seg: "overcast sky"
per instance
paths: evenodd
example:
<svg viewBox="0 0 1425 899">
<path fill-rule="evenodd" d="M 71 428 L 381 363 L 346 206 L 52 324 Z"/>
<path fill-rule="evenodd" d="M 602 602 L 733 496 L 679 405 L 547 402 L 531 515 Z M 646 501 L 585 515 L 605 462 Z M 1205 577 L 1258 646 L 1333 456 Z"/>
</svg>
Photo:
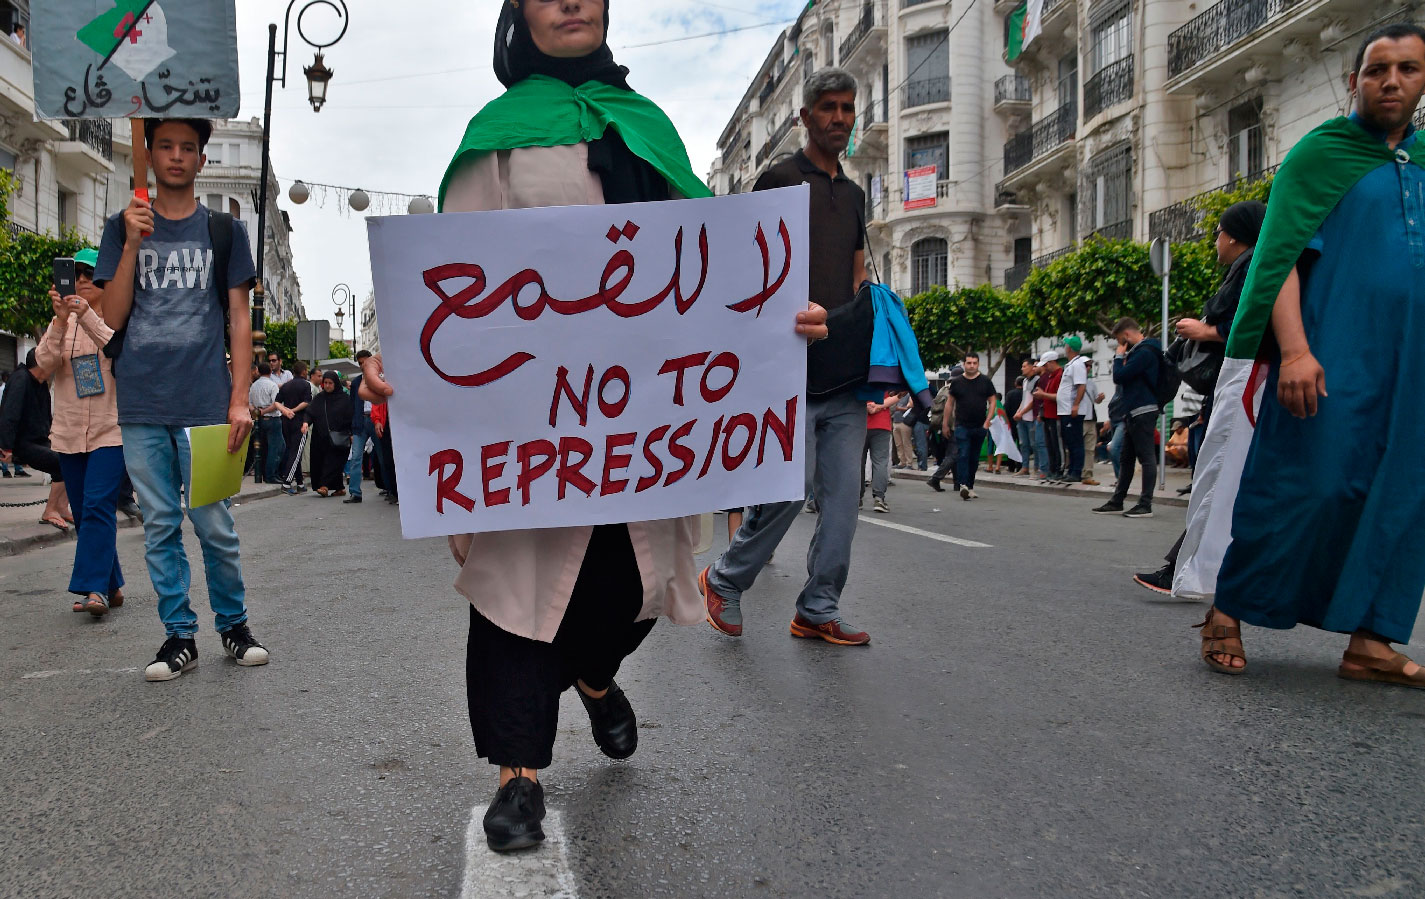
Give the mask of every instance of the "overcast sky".
<svg viewBox="0 0 1425 899">
<path fill-rule="evenodd" d="M 502 90 L 491 69 L 493 34 L 500 0 L 413 0 L 389 5 L 347 0 L 352 20 L 344 38 L 326 51 L 326 65 L 334 71 L 326 105 L 318 115 L 310 110 L 302 68 L 312 63 L 313 51 L 297 37 L 296 9 L 291 22 L 287 86 L 274 91 L 271 155 L 282 189 L 278 205 L 292 217 L 294 258 L 309 319 L 333 319 L 332 287 L 344 281 L 363 299 L 372 285 L 364 220 L 331 197 L 320 207 L 318 195 L 299 207 L 285 195 L 293 179 L 385 191 L 433 195 L 471 115 Z M 767 23 L 788 23 L 801 11 L 806 0 L 661 0 L 618 0 L 612 4 L 609 41 L 617 60 L 631 70 L 629 82 L 667 112 L 687 144 L 694 170 L 704 177 L 716 152 L 716 140 L 783 24 L 646 47 L 633 46 Z M 237 4 L 243 119 L 262 114 L 268 24 L 282 15 L 288 0 L 243 0 Z M 315 41 L 324 42 L 339 28 L 334 12 L 319 5 L 308 13 L 302 27 Z"/>
</svg>

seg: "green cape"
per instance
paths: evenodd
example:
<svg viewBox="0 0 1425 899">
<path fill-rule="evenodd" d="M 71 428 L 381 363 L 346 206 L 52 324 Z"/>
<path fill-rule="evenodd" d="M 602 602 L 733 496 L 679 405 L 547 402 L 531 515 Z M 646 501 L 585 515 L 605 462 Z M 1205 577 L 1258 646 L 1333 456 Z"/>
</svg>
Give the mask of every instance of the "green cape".
<svg viewBox="0 0 1425 899">
<path fill-rule="evenodd" d="M 1225 350 L 1227 358 L 1254 359 L 1265 335 L 1279 291 L 1312 237 L 1348 191 L 1364 176 L 1381 165 L 1396 163 L 1396 152 L 1349 117 L 1336 117 L 1311 131 L 1289 151 L 1272 183 L 1266 216 Z M 1425 163 L 1419 155 L 1410 160 L 1419 166 Z"/>
<path fill-rule="evenodd" d="M 667 181 L 671 189 L 686 198 L 711 197 L 711 191 L 692 170 L 684 144 L 666 114 L 650 100 L 637 93 L 592 80 L 576 88 L 554 78 L 536 74 L 517 82 L 474 115 L 440 185 L 439 199 L 442 210 L 448 183 L 458 165 L 469 155 L 529 147 L 565 146 L 599 139 L 611 125 L 633 153 L 653 166 Z"/>
</svg>

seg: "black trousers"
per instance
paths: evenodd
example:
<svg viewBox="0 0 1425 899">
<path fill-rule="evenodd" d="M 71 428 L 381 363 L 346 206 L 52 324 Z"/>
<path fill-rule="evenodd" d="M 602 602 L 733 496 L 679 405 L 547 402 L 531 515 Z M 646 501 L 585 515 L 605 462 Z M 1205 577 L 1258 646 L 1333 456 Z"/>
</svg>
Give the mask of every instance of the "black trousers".
<svg viewBox="0 0 1425 899">
<path fill-rule="evenodd" d="M 301 428 L 303 423 L 299 415 L 290 419 L 284 419 L 282 423 L 282 429 L 285 447 L 283 456 L 279 465 L 279 481 L 285 479 L 294 466 L 301 448 Z M 301 465 L 297 463 L 292 483 L 298 486 L 303 486 L 304 480 Z"/>
<path fill-rule="evenodd" d="M 42 444 L 30 442 L 19 442 L 12 450 L 15 462 L 50 475 L 54 482 L 60 483 L 64 481 L 60 466 L 59 457 L 48 444 Z"/>
<path fill-rule="evenodd" d="M 623 660 L 634 652 L 651 630 L 655 620 L 634 621 L 642 606 L 643 587 L 626 525 L 602 525 L 595 528 L 563 620 L 551 644 L 502 631 L 471 606 L 467 661 L 467 692 L 471 727 L 478 755 L 497 765 L 542 769 L 550 766 L 557 727 L 560 695 L 580 679 L 594 691 L 609 687 Z"/>
<path fill-rule="evenodd" d="M 1129 416 L 1120 457 L 1120 478 L 1113 495 L 1113 500 L 1121 503 L 1129 492 L 1135 469 L 1135 462 L 1142 466 L 1142 487 L 1139 501 L 1146 506 L 1152 506 L 1155 482 L 1157 477 L 1157 455 L 1154 438 L 1158 416 L 1150 413 Z"/>
<path fill-rule="evenodd" d="M 958 443 L 952 427 L 951 435 L 943 440 L 943 448 L 939 463 L 929 479 L 938 484 L 948 473 L 952 478 L 953 482 L 958 489 L 959 483 L 958 469 L 956 465 L 958 457 Z"/>
<path fill-rule="evenodd" d="M 1040 418 L 1044 431 L 1046 447 L 1049 458 L 1049 466 L 1048 473 L 1052 476 L 1064 475 L 1065 458 L 1062 451 L 1061 430 L 1058 419 Z"/>
</svg>

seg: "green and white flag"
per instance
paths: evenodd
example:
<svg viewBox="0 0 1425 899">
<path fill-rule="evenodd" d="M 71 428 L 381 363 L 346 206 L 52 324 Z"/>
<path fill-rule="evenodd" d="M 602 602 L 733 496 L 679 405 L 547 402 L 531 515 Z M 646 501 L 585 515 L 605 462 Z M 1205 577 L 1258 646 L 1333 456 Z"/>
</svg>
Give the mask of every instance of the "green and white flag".
<svg viewBox="0 0 1425 899">
<path fill-rule="evenodd" d="M 187 117 L 228 118 L 236 115 L 240 106 L 234 0 L 47 0 L 35 6 L 31 21 L 36 112 L 39 118 Z"/>
<path fill-rule="evenodd" d="M 1009 21 L 1009 44 L 1007 50 L 1007 58 L 1013 62 L 1033 40 L 1042 33 L 1042 17 L 1044 0 L 1029 0 L 1011 13 Z"/>
</svg>

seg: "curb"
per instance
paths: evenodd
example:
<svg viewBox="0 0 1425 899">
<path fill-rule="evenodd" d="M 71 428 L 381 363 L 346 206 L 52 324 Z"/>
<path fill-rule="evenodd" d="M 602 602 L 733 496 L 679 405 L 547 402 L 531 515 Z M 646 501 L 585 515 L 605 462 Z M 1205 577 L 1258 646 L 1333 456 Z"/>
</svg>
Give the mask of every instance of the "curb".
<svg viewBox="0 0 1425 899">
<path fill-rule="evenodd" d="M 50 526 L 36 524 L 13 529 L 0 534 L 0 557 L 14 556 L 31 549 L 38 548 L 62 542 L 70 542 L 76 540 L 73 529 L 67 532 L 62 532 Z M 268 498 L 282 494 L 281 487 L 273 487 L 238 495 L 236 499 L 242 503 Z M 119 530 L 141 527 L 141 521 L 120 515 L 117 524 Z"/>
<path fill-rule="evenodd" d="M 980 473 L 976 478 L 975 486 L 1034 493 L 1041 495 L 1066 497 L 1085 500 L 1102 500 L 1111 496 L 1112 490 L 1097 488 L 1088 488 L 1077 486 L 1047 487 L 1031 482 L 1022 482 L 1006 481 Z M 1178 496 L 1174 494 L 1166 496 L 1154 496 L 1154 507 L 1160 506 L 1186 508 L 1189 504 L 1186 496 Z M 917 470 L 897 470 L 892 472 L 892 478 L 925 482 L 929 480 L 929 473 Z"/>
</svg>

